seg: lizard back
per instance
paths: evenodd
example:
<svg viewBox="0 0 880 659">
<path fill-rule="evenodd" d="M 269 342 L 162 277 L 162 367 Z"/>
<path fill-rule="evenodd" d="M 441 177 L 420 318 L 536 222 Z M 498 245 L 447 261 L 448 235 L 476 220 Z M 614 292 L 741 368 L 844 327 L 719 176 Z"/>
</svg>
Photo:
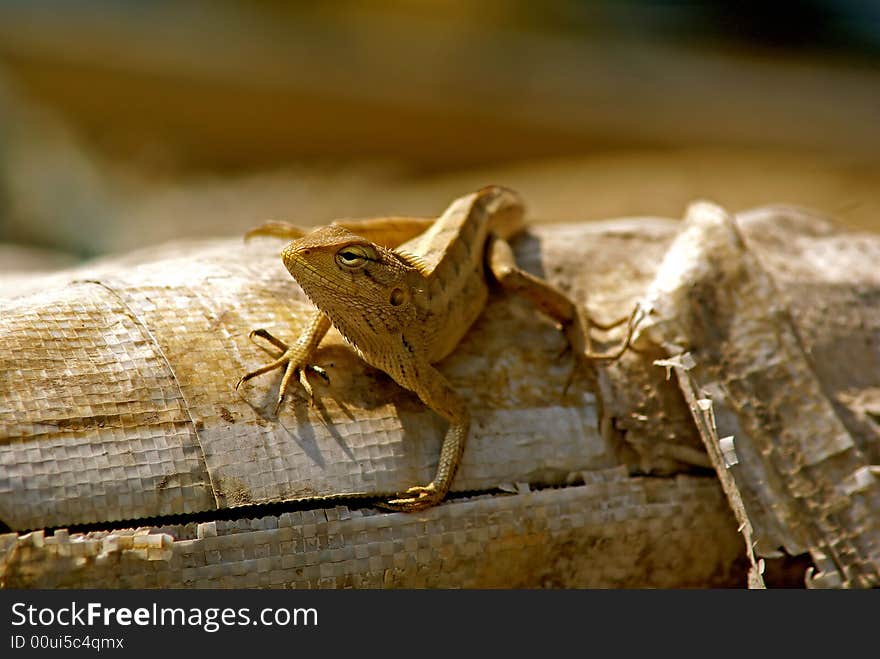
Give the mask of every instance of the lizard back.
<svg viewBox="0 0 880 659">
<path fill-rule="evenodd" d="M 418 334 L 429 361 L 438 361 L 452 351 L 482 311 L 488 297 L 484 263 L 486 242 L 490 233 L 506 240 L 524 227 L 524 205 L 518 194 L 509 189 L 498 186 L 490 186 L 457 200 L 423 233 L 393 250 L 418 264 L 425 278 L 425 286 L 417 293 L 415 301 L 420 312 L 417 324 L 410 331 Z"/>
</svg>

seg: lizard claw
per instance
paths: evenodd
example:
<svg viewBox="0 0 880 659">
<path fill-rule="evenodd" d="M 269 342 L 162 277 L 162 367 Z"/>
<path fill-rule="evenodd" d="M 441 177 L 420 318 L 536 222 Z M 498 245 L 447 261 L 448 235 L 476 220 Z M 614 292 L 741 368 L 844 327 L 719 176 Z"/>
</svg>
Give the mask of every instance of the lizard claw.
<svg viewBox="0 0 880 659">
<path fill-rule="evenodd" d="M 561 323 L 561 328 L 566 339 L 566 345 L 557 357 L 561 357 L 569 351 L 573 352 L 579 361 L 584 359 L 609 362 L 617 360 L 629 348 L 635 328 L 644 316 L 640 305 L 636 305 L 629 317 L 617 320 L 607 324 L 601 324 L 594 321 L 584 312 L 579 310 L 573 319 L 566 322 Z M 615 349 L 602 353 L 593 351 L 589 334 L 590 328 L 594 326 L 604 330 L 613 328 L 623 324 L 627 323 L 625 336 Z"/>
<path fill-rule="evenodd" d="M 565 326 L 559 326 L 559 329 L 562 330 L 566 338 L 563 346 L 556 355 L 556 359 L 560 360 L 567 355 L 573 351 L 572 345 L 572 341 L 569 337 L 565 330 Z"/>
<path fill-rule="evenodd" d="M 264 339 L 281 351 L 275 360 L 241 377 L 235 386 L 236 391 L 245 382 L 259 375 L 278 369 L 283 369 L 283 376 L 279 387 L 277 401 L 273 412 L 277 416 L 283 404 L 292 379 L 296 377 L 307 394 L 311 406 L 315 406 L 315 399 L 313 390 L 306 376 L 306 371 L 311 371 L 317 374 L 329 384 L 330 379 L 325 370 L 319 366 L 302 363 L 302 354 L 295 347 L 291 347 L 277 339 L 264 329 L 251 331 L 249 336 L 252 340 L 256 337 Z"/>
<path fill-rule="evenodd" d="M 398 499 L 393 499 L 386 502 L 377 503 L 379 507 L 394 511 L 403 512 L 416 512 L 433 506 L 439 503 L 444 497 L 445 493 L 439 491 L 433 482 L 425 486 L 417 486 L 407 489 L 404 495 L 409 495 Z"/>
<path fill-rule="evenodd" d="M 279 394 L 274 410 L 274 415 L 277 417 L 280 409 L 284 401 L 285 396 L 285 392 L 281 391 Z"/>
</svg>

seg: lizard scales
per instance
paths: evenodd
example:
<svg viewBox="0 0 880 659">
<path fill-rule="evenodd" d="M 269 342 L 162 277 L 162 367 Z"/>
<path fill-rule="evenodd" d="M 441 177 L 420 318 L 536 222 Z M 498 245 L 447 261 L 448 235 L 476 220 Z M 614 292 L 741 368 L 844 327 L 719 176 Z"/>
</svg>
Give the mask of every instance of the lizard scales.
<svg viewBox="0 0 880 659">
<path fill-rule="evenodd" d="M 524 227 L 524 205 L 515 191 L 492 185 L 454 201 L 438 219 L 408 218 L 381 218 L 335 223 L 307 233 L 292 225 L 271 222 L 247 234 L 296 238 L 281 252 L 284 265 L 318 309 L 296 344 L 289 346 L 262 329 L 252 332 L 282 351 L 273 362 L 245 375 L 238 383 L 274 369 L 284 369 L 278 400 L 279 407 L 294 375 L 310 396 L 314 395 L 305 373 L 310 370 L 327 375 L 307 362 L 332 323 L 367 363 L 387 373 L 400 385 L 416 393 L 425 404 L 445 418 L 450 424 L 443 443 L 435 477 L 427 486 L 415 486 L 383 506 L 411 512 L 440 502 L 449 489 L 467 439 L 470 417 L 466 402 L 432 364 L 451 353 L 481 312 L 489 295 L 489 276 L 505 287 L 524 295 L 561 324 L 577 354 L 597 358 L 614 358 L 622 352 L 630 338 L 613 354 L 599 355 L 589 352 L 585 318 L 575 304 L 549 284 L 517 268 L 506 239 Z"/>
<path fill-rule="evenodd" d="M 516 193 L 502 188 L 488 188 L 458 200 L 423 233 L 391 250 L 372 244 L 339 225 L 323 227 L 287 246 L 282 253 L 283 263 L 306 294 L 368 363 L 394 376 L 399 370 L 389 361 L 401 349 L 434 363 L 451 353 L 481 312 L 488 297 L 484 252 L 489 233 L 505 239 L 523 227 L 523 208 Z M 329 258 L 351 246 L 361 246 L 369 257 L 361 268 L 336 267 Z M 338 279 L 327 277 L 326 272 L 332 272 Z"/>
</svg>

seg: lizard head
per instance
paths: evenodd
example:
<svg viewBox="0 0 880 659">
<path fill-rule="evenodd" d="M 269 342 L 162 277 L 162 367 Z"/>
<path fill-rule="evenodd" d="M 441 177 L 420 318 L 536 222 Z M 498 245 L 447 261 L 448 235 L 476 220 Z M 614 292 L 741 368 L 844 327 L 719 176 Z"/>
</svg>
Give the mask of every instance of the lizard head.
<svg viewBox="0 0 880 659">
<path fill-rule="evenodd" d="M 356 344 L 369 337 L 354 336 L 370 327 L 371 323 L 362 319 L 379 320 L 386 331 L 392 331 L 404 318 L 413 294 L 413 275 L 418 273 L 417 269 L 395 253 L 358 236 L 339 226 L 329 225 L 318 229 L 288 244 L 281 254 L 285 267 L 316 306 L 327 314 L 335 325 Z"/>
</svg>

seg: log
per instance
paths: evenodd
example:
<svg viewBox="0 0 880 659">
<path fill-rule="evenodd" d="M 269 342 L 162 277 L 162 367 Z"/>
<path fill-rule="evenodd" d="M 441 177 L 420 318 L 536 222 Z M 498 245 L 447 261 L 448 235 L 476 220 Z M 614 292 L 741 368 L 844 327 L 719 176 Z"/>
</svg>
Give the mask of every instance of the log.
<svg viewBox="0 0 880 659">
<path fill-rule="evenodd" d="M 525 303 L 496 291 L 471 332 L 440 368 L 469 401 L 475 422 L 450 499 L 418 515 L 376 511 L 373 502 L 431 477 L 445 424 L 412 395 L 363 362 L 332 332 L 316 357 L 332 381 L 317 387 L 317 406 L 296 395 L 274 416 L 275 375 L 233 389 L 239 376 L 265 359 L 246 334 L 261 326 L 281 337 L 295 337 L 310 305 L 278 260 L 278 242 L 214 240 L 166 245 L 56 274 L 23 279 L 0 291 L 0 517 L 11 532 L 0 538 L 2 584 L 17 587 L 116 585 L 121 587 L 710 586 L 737 585 L 760 584 L 759 559 L 809 552 L 816 567 L 809 585 L 871 586 L 877 566 L 874 485 L 878 432 L 872 413 L 879 388 L 880 284 L 871 266 L 880 254 L 880 238 L 840 231 L 827 221 L 793 208 L 759 209 L 732 219 L 713 206 L 718 225 L 742 238 L 724 259 L 764 283 L 732 292 L 704 275 L 697 297 L 688 279 L 671 277 L 670 253 L 720 267 L 693 232 L 701 213 L 683 223 L 656 218 L 536 226 L 514 242 L 518 263 L 564 289 L 602 323 L 625 316 L 637 301 L 649 312 L 634 350 L 618 362 L 575 374 L 560 331 Z M 780 356 L 739 344 L 711 323 L 730 329 L 743 310 L 760 319 L 760 332 L 786 335 L 784 359 L 799 369 L 773 370 Z M 808 496 L 790 478 L 791 468 L 764 455 L 784 426 L 798 436 L 783 449 L 796 465 L 823 441 L 833 446 L 810 464 L 810 477 L 832 485 Z M 764 432 L 765 409 L 738 404 L 747 393 L 767 401 L 769 391 L 794 392 L 809 378 L 810 414 L 786 413 Z M 740 465 L 719 465 L 704 448 L 733 433 Z M 662 363 L 686 351 L 698 365 L 670 380 Z M 694 410 L 695 400 L 711 400 L 718 425 L 714 440 Z M 830 524 L 813 522 L 814 504 L 825 510 L 853 509 Z M 722 470 L 731 472 L 741 511 L 717 479 Z M 830 549 L 841 535 L 850 539 L 844 562 Z M 757 555 L 736 533 L 749 520 Z M 829 366 L 842 354 L 853 366 L 843 374 Z M 711 388 L 729 369 L 734 386 Z M 789 513 L 769 515 L 776 501 Z M 716 306 L 703 304 L 712 290 Z"/>
</svg>

